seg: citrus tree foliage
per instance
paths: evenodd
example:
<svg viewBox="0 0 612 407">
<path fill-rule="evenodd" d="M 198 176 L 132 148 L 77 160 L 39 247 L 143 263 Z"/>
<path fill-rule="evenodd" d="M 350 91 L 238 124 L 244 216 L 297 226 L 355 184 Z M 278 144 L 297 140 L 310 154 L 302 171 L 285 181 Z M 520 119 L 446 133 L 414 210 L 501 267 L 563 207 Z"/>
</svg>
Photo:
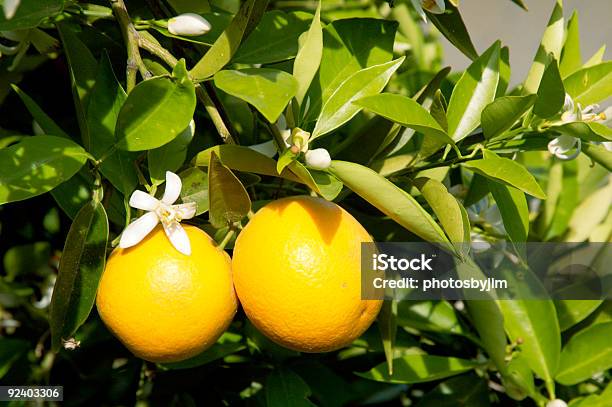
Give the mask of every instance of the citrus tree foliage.
<svg viewBox="0 0 612 407">
<path fill-rule="evenodd" d="M 612 96 L 612 62 L 603 60 L 605 47 L 592 56 L 581 54 L 577 13 L 565 20 L 562 0 L 551 1 L 551 16 L 527 77 L 510 80 L 509 49 L 498 41 L 481 50 L 474 48 L 456 1 L 446 1 L 445 12 L 414 9 L 418 1 L 270 2 L 266 0 L 70 1 L 60 0 L 4 1 L 0 21 L 0 252 L 4 261 L 0 277 L 0 384 L 64 384 L 68 404 L 126 404 L 149 401 L 155 405 L 251 404 L 277 406 L 402 402 L 422 407 L 448 405 L 539 405 L 558 398 L 583 407 L 612 406 L 609 370 L 612 366 L 612 307 L 606 301 L 436 301 L 385 303 L 377 323 L 350 347 L 329 354 L 301 355 L 272 344 L 240 315 L 216 345 L 195 358 L 175 364 L 147 364 L 130 355 L 106 330 L 92 308 L 106 257 L 135 213 L 126 203 L 134 189 L 163 193 L 165 171 L 177 172 L 183 181 L 182 202 L 197 202 L 197 217 L 191 220 L 230 250 L 249 212 L 278 197 L 313 193 L 340 204 L 354 215 L 377 241 L 485 242 L 564 241 L 609 241 L 612 229 L 611 130 L 604 122 L 609 115 L 594 106 Z M 184 12 L 200 13 L 210 24 L 210 30 L 186 37 L 167 20 Z M 464 73 L 442 65 L 441 34 L 472 61 Z"/>
</svg>

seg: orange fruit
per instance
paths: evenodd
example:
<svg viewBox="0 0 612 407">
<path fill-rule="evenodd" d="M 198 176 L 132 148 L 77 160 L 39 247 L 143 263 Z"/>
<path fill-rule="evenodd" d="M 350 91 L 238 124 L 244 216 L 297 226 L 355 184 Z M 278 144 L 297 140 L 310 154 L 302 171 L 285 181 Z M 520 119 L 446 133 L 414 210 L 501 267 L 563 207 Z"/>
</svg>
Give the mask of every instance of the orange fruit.
<svg viewBox="0 0 612 407">
<path fill-rule="evenodd" d="M 193 226 L 184 226 L 192 248 L 192 253 L 189 257 L 176 250 L 159 225 L 139 244 L 131 248 L 114 250 L 107 262 L 98 290 L 96 304 L 101 318 L 113 334 L 136 356 L 152 362 L 174 362 L 190 358 L 212 345 L 229 326 L 237 309 L 237 302 L 232 282 L 231 261 L 227 253 L 220 249 L 206 233 Z"/>
<path fill-rule="evenodd" d="M 261 332 L 275 342 L 290 349 L 306 352 L 323 352 L 335 350 L 347 345 L 360 336 L 372 323 L 380 310 L 383 301 L 361 299 L 361 269 L 360 249 L 361 242 L 372 242 L 370 235 L 350 214 L 337 205 L 319 198 L 302 196 L 281 199 L 268 204 L 256 213 L 239 235 L 235 244 L 232 265 L 236 292 L 248 318 Z"/>
</svg>

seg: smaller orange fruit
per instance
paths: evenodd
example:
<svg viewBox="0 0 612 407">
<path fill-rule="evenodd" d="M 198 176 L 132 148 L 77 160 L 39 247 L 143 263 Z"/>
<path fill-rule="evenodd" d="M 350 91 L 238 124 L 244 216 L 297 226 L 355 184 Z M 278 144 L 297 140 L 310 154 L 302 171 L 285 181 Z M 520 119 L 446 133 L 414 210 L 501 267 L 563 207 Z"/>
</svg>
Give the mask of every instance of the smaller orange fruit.
<svg viewBox="0 0 612 407">
<path fill-rule="evenodd" d="M 139 358 L 154 362 L 175 362 L 194 356 L 212 345 L 229 326 L 237 309 L 237 302 L 232 282 L 231 261 L 227 253 L 220 249 L 204 231 L 192 226 L 184 226 L 192 247 L 192 255 L 186 256 L 177 251 L 166 236 L 162 228 L 159 226 L 135 247 L 114 250 L 109 258 L 99 286 L 96 303 L 99 314 L 107 326 L 122 343 Z"/>
</svg>

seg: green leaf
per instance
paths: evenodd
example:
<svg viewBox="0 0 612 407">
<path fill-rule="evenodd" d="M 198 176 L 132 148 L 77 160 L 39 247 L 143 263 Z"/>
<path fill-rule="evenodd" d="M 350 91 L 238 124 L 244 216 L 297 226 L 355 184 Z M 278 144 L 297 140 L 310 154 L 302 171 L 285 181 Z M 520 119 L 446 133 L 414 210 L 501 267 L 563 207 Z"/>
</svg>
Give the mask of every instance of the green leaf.
<svg viewBox="0 0 612 407">
<path fill-rule="evenodd" d="M 520 7 L 526 11 L 528 11 L 528 10 L 527 6 L 523 0 L 511 0 L 512 2 Z"/>
<path fill-rule="evenodd" d="M 449 243 L 444 233 L 431 217 L 417 202 L 413 197 L 374 171 L 358 164 L 334 160 L 329 170 L 332 174 L 342 181 L 345 185 L 406 229 L 430 242 Z"/>
<path fill-rule="evenodd" d="M 278 174 L 281 174 L 284 169 L 290 164 L 297 159 L 298 155 L 293 153 L 292 153 L 290 149 L 287 149 L 281 153 L 278 159 L 277 163 L 277 167 L 276 169 Z"/>
<path fill-rule="evenodd" d="M 311 394 L 311 390 L 301 377 L 288 368 L 282 367 L 273 370 L 266 378 L 264 391 L 265 403 L 265 407 L 285 407 L 289 406 L 296 407 L 306 407 L 315 406 L 307 399 Z"/>
<path fill-rule="evenodd" d="M 412 354 L 393 359 L 393 373 L 391 376 L 388 372 L 386 363 L 381 363 L 367 372 L 361 373 L 355 373 L 359 376 L 368 379 L 388 383 L 419 383 L 432 381 L 456 375 L 470 370 L 479 364 L 472 361 L 458 358 L 429 355 Z"/>
<path fill-rule="evenodd" d="M 592 104 L 598 103 L 608 98 L 612 95 L 612 61 L 607 61 L 600 64 L 581 69 L 572 74 L 568 77 L 564 79 L 564 83 L 566 91 L 574 100 L 576 103 L 580 103 L 584 106 Z"/>
<path fill-rule="evenodd" d="M 448 124 L 446 115 L 447 103 L 441 91 L 437 90 L 433 98 L 430 109 L 430 113 L 436 121 L 445 132 L 448 130 Z"/>
<path fill-rule="evenodd" d="M 462 335 L 467 333 L 460 322 L 456 313 L 453 307 L 449 302 L 443 300 L 441 301 L 400 301 L 397 307 L 397 324 L 403 327 L 409 327 L 424 331 Z"/>
<path fill-rule="evenodd" d="M 562 77 L 565 78 L 582 67 L 582 59 L 580 43 L 580 37 L 578 15 L 578 11 L 574 10 L 571 17 L 568 22 L 567 27 L 567 32 L 565 42 L 562 50 L 559 68 Z"/>
<path fill-rule="evenodd" d="M 340 19 L 327 25 L 323 31 L 323 51 L 319 71 L 312 83 L 308 93 L 309 107 L 306 117 L 306 121 L 314 121 L 319 115 L 321 108 L 344 81 L 358 71 L 371 66 L 383 64 L 393 60 L 393 45 L 397 26 L 396 22 L 378 19 L 363 18 Z"/>
<path fill-rule="evenodd" d="M 372 112 L 401 125 L 415 130 L 444 143 L 453 144 L 453 141 L 440 126 L 430 113 L 414 100 L 401 95 L 385 93 L 360 99 L 353 103 L 363 107 Z"/>
<path fill-rule="evenodd" d="M 564 240 L 571 242 L 581 242 L 587 239 L 594 228 L 602 222 L 608 214 L 610 207 L 609 203 L 612 202 L 612 179 L 608 184 L 594 192 L 585 199 L 581 201 L 577 208 L 575 209 L 569 222 L 569 231 Z"/>
<path fill-rule="evenodd" d="M 547 66 L 551 54 L 556 60 L 560 59 L 562 49 L 565 35 L 562 0 L 556 0 L 554 7 L 532 65 L 529 71 L 523 87 L 525 94 L 531 94 L 536 93 L 546 66 Z"/>
<path fill-rule="evenodd" d="M 179 174 L 182 182 L 181 199 L 184 203 L 191 202 L 197 203 L 196 216 L 207 212 L 209 208 L 209 199 L 208 174 L 197 167 L 193 167 L 184 171 Z"/>
<path fill-rule="evenodd" d="M 0 337 L 0 379 L 2 379 L 9 371 L 14 363 L 30 349 L 30 342 L 25 340 L 4 337 Z M 0 16 L 4 15 L 0 12 Z"/>
<path fill-rule="evenodd" d="M 73 96 L 77 119 L 81 134 L 81 139 L 86 150 L 90 151 L 91 137 L 87 122 L 87 113 L 89 106 L 89 97 L 94 87 L 97 74 L 98 63 L 89 50 L 80 40 L 77 35 L 71 28 L 63 24 L 58 24 L 58 28 L 66 56 L 69 64 Z"/>
<path fill-rule="evenodd" d="M 603 60 L 606 50 L 606 45 L 604 44 L 591 56 L 583 66 L 583 68 L 591 67 L 592 66 L 597 65 L 603 62 Z"/>
<path fill-rule="evenodd" d="M 104 156 L 115 144 L 115 128 L 120 111 L 127 97 L 125 92 L 115 77 L 110 60 L 104 55 L 99 64 L 95 84 L 90 94 L 88 110 L 86 114 L 88 130 L 93 136 L 90 141 L 90 152 L 98 158 Z M 119 150 L 109 155 L 101 164 L 100 169 L 103 175 L 119 190 L 128 197 L 138 184 L 134 163 L 137 157 L 135 154 Z"/>
<path fill-rule="evenodd" d="M 98 285 L 105 265 L 107 240 L 109 231 L 107 215 L 101 203 L 94 200 L 84 206 L 76 216 L 68 233 L 60 262 L 58 275 L 50 307 L 50 321 L 52 341 L 52 350 L 57 351 L 62 347 L 62 340 L 68 340 L 86 320 L 94 304 Z"/>
<path fill-rule="evenodd" d="M 461 209 L 461 205 L 454 196 L 449 193 L 444 184 L 436 180 L 429 178 L 416 178 L 414 183 L 417 187 L 438 218 L 450 241 L 457 244 L 456 247 L 459 249 L 470 242 L 470 230 L 469 221 L 465 225 Z"/>
<path fill-rule="evenodd" d="M 299 11 L 287 13 L 279 10 L 274 10 L 264 14 L 260 22 L 242 44 L 233 58 L 233 62 L 247 64 L 268 64 L 286 60 L 295 57 L 298 51 L 298 40 L 301 34 L 306 31 L 313 15 Z"/>
<path fill-rule="evenodd" d="M 240 70 L 223 70 L 216 73 L 214 77 L 215 85 L 220 89 L 229 94 L 246 101 L 254 106 L 270 123 L 274 123 L 278 118 L 291 99 L 296 93 L 298 88 L 298 84 L 295 78 L 290 74 L 279 70 L 264 68 L 251 68 Z"/>
<path fill-rule="evenodd" d="M 307 91 L 319 68 L 323 51 L 323 33 L 320 18 L 321 4 L 319 3 L 308 32 L 305 35 L 296 56 L 293 67 L 293 75 L 296 79 L 298 83 L 298 89 L 295 96 L 299 106 L 301 106 Z"/>
<path fill-rule="evenodd" d="M 119 148 L 130 151 L 139 151 L 157 148 L 169 142 L 178 136 L 190 123 L 194 114 L 196 102 L 195 89 L 193 84 L 186 74 L 184 60 L 175 67 L 174 77 L 170 79 L 163 77 L 154 78 L 140 83 L 132 90 L 120 111 L 116 126 L 115 137 Z"/>
<path fill-rule="evenodd" d="M 471 40 L 468 32 L 457 7 L 447 3 L 446 11 L 441 14 L 434 14 L 426 11 L 427 16 L 440 31 L 453 45 L 465 55 L 472 60 L 478 59 L 478 54 Z"/>
<path fill-rule="evenodd" d="M 506 45 L 500 49 L 500 69 L 499 67 L 500 75 L 499 80 L 496 91 L 496 98 L 504 96 L 507 90 L 511 77 L 510 57 L 509 53 L 509 49 Z"/>
<path fill-rule="evenodd" d="M 528 300 L 502 300 L 497 303 L 503 313 L 505 329 L 513 342 L 520 338 L 524 341 L 520 346 L 520 351 L 526 358 L 528 364 L 534 372 L 551 385 L 553 378 L 558 366 L 561 344 L 560 331 L 553 302 L 549 300 L 534 301 Z"/>
<path fill-rule="evenodd" d="M 485 407 L 490 406 L 488 387 L 486 381 L 474 375 L 463 375 L 449 379 L 439 384 L 431 391 L 423 396 L 414 407 L 443 407 L 474 406 Z"/>
<path fill-rule="evenodd" d="M 346 79 L 327 100 L 323 106 L 315 127 L 312 133 L 312 140 L 324 135 L 341 126 L 357 114 L 361 109 L 360 105 L 352 103 L 361 98 L 377 94 L 385 87 L 391 76 L 399 67 L 404 62 L 404 56 L 396 60 L 363 69 L 355 73 Z"/>
<path fill-rule="evenodd" d="M 337 178 L 329 172 L 311 169 L 308 170 L 317 188 L 316 191 L 324 198 L 329 201 L 333 200 L 338 196 L 341 191 L 343 187 L 343 183 Z"/>
<path fill-rule="evenodd" d="M 74 219 L 79 210 L 90 200 L 92 195 L 91 191 L 94 181 L 93 177 L 88 169 L 84 168 L 73 176 L 50 191 L 51 194 L 61 209 L 67 214 L 70 219 Z"/>
<path fill-rule="evenodd" d="M 498 98 L 484 108 L 481 117 L 482 127 L 484 135 L 489 140 L 498 137 L 511 128 L 529 109 L 536 102 L 537 95 L 527 95 L 525 96 L 506 96 Z"/>
<path fill-rule="evenodd" d="M 159 185 L 165 181 L 165 172 L 168 171 L 174 172 L 180 168 L 184 163 L 187 156 L 187 149 L 194 136 L 195 130 L 195 122 L 191 121 L 189 126 L 185 129 L 172 141 L 158 148 L 148 151 L 147 158 L 150 178 L 153 183 Z"/>
<path fill-rule="evenodd" d="M 583 320 L 591 314 L 602 304 L 603 300 L 557 300 L 555 303 L 555 307 L 557 311 L 557 314 L 561 331 L 564 331 L 575 325 Z"/>
<path fill-rule="evenodd" d="M 455 86 L 449 104 L 447 113 L 449 134 L 453 140 L 458 141 L 464 138 L 479 126 L 482 110 L 494 100 L 499 80 L 500 42 L 496 42 L 470 65 Z"/>
<path fill-rule="evenodd" d="M 248 214 L 251 208 L 251 202 L 248 194 L 239 179 L 232 173 L 230 169 L 223 165 L 214 152 L 212 152 L 210 158 L 209 170 L 208 175 L 210 223 L 218 229 L 232 224 L 239 221 Z"/>
<path fill-rule="evenodd" d="M 546 196 L 533 176 L 527 170 L 524 166 L 514 161 L 507 158 L 490 155 L 486 158 L 467 162 L 462 164 L 464 167 L 493 180 L 519 189 L 537 198 L 545 199 Z"/>
<path fill-rule="evenodd" d="M 46 134 L 65 138 L 69 139 L 68 134 L 55 123 L 34 100 L 25 93 L 14 84 L 11 84 L 12 89 L 16 92 L 36 122 L 45 133 Z"/>
<path fill-rule="evenodd" d="M 612 129 L 600 123 L 594 122 L 572 122 L 557 126 L 552 126 L 551 128 L 563 134 L 582 139 L 583 141 L 605 142 L 612 141 Z"/>
<path fill-rule="evenodd" d="M 590 378 L 594 375 L 612 368 L 612 347 L 610 343 L 610 338 L 612 335 L 612 322 L 606 322 L 588 327 L 574 335 L 565 346 L 561 354 L 559 369 L 556 376 L 556 380 L 560 383 L 566 385 L 572 385 L 586 380 Z"/>
<path fill-rule="evenodd" d="M 508 236 L 512 242 L 526 242 L 529 230 L 529 210 L 525 194 L 521 191 L 515 188 L 489 180 L 488 187 L 499 208 L 504 225 Z"/>
<path fill-rule="evenodd" d="M 246 38 L 260 21 L 268 4 L 268 0 L 246 0 L 242 5 L 228 26 L 206 53 L 190 71 L 190 76 L 195 80 L 202 81 L 212 76 L 230 62 L 244 38 Z"/>
<path fill-rule="evenodd" d="M 547 199 L 541 212 L 540 219 L 541 225 L 545 233 L 545 240 L 549 240 L 554 237 L 561 236 L 565 233 L 571 217 L 572 213 L 577 205 L 579 198 L 578 194 L 579 188 L 577 160 L 565 161 L 556 160 L 552 164 L 549 173 L 547 187 Z"/>
<path fill-rule="evenodd" d="M 553 58 L 544 72 L 537 92 L 537 99 L 534 108 L 534 113 L 541 118 L 548 118 L 557 114 L 563 107 L 565 99 L 565 91 L 559 70 L 559 68 L 556 60 Z"/>
<path fill-rule="evenodd" d="M 36 27 L 47 18 L 53 17 L 62 11 L 64 4 L 64 0 L 45 0 L 27 1 L 21 1 L 18 7 L 15 14 L 12 18 L 7 20 L 4 13 L 0 13 L 0 31 L 24 30 Z"/>
<path fill-rule="evenodd" d="M 287 169 L 283 170 L 279 175 L 276 170 L 276 161 L 250 148 L 244 146 L 230 145 L 219 145 L 208 149 L 199 153 L 195 159 L 195 165 L 199 166 L 208 167 L 211 155 L 214 152 L 219 158 L 222 163 L 233 170 L 244 172 L 248 172 L 271 176 L 284 178 L 296 182 L 304 183 L 301 179 Z"/>
<path fill-rule="evenodd" d="M 506 373 L 502 375 L 503 383 L 509 396 L 516 400 L 521 400 L 527 397 L 536 394 L 533 373 L 528 364 L 525 356 L 519 353 L 512 356 L 512 360 L 507 365 Z"/>
<path fill-rule="evenodd" d="M 381 336 L 389 375 L 393 375 L 393 363 L 395 342 L 397 331 L 398 303 L 396 300 L 385 300 L 378 316 L 377 321 Z"/>
<path fill-rule="evenodd" d="M 23 138 L 21 142 L 0 150 L 0 204 L 27 199 L 49 191 L 76 174 L 88 158 L 88 154 L 77 144 L 67 139 L 53 136 L 35 136 Z"/>
</svg>

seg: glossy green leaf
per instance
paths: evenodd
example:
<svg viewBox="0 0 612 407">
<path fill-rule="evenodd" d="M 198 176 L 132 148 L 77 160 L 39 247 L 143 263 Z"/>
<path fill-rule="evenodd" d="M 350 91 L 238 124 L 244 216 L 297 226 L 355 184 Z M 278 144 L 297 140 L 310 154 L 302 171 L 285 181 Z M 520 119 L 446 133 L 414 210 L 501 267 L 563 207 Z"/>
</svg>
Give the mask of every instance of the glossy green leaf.
<svg viewBox="0 0 612 407">
<path fill-rule="evenodd" d="M 557 61 L 553 59 L 544 71 L 537 93 L 537 99 L 534 106 L 534 113 L 541 118 L 548 118 L 555 115 L 560 112 L 564 104 L 565 98 L 565 91 L 558 66 Z"/>
<path fill-rule="evenodd" d="M 561 344 L 560 331 L 553 302 L 549 300 L 499 300 L 498 304 L 503 314 L 505 328 L 511 340 L 515 341 L 520 337 L 523 342 L 520 347 L 521 352 L 526 358 L 527 362 L 533 371 L 551 385 L 553 378 L 558 366 Z"/>
<path fill-rule="evenodd" d="M 313 169 L 308 169 L 309 172 L 318 190 L 316 190 L 322 197 L 329 201 L 334 200 L 341 192 L 344 184 L 333 175 L 326 171 L 315 170 Z"/>
<path fill-rule="evenodd" d="M 415 130 L 444 143 L 453 143 L 453 141 L 440 126 L 427 110 L 415 101 L 404 96 L 388 93 L 381 93 L 383 94 L 363 98 L 356 101 L 355 103 L 376 114 L 401 125 Z"/>
<path fill-rule="evenodd" d="M 98 63 L 89 50 L 79 39 L 77 33 L 73 32 L 71 28 L 63 24 L 58 24 L 58 28 L 66 56 L 69 64 L 73 96 L 77 119 L 81 134 L 81 139 L 84 147 L 89 151 L 91 142 L 91 137 L 87 122 L 87 113 L 89 106 L 89 98 L 95 84 L 97 72 Z"/>
<path fill-rule="evenodd" d="M 50 307 L 50 319 L 52 343 L 52 349 L 58 351 L 62 345 L 62 340 L 68 340 L 86 320 L 94 304 L 98 285 L 104 269 L 106 256 L 106 249 L 109 231 L 107 215 L 101 203 L 94 200 L 84 206 L 75 217 L 67 236 L 59 267 L 59 271 Z"/>
<path fill-rule="evenodd" d="M 273 370 L 267 377 L 265 383 L 264 391 L 265 407 L 284 407 L 288 406 L 303 407 L 315 406 L 307 399 L 311 394 L 311 390 L 301 377 L 291 370 L 285 367 L 281 367 Z"/>
<path fill-rule="evenodd" d="M 416 178 L 414 183 L 436 215 L 440 222 L 447 236 L 452 243 L 457 243 L 458 248 L 470 242 L 470 233 L 469 222 L 465 225 L 461 210 L 461 205 L 454 196 L 449 193 L 444 184 L 436 180 L 429 178 Z"/>
<path fill-rule="evenodd" d="M 506 96 L 498 98 L 484 108 L 481 115 L 481 119 L 484 136 L 488 139 L 493 139 L 498 137 L 511 128 L 531 107 L 536 102 L 537 95 L 527 95 L 525 96 Z"/>
<path fill-rule="evenodd" d="M 88 156 L 82 147 L 67 139 L 53 136 L 35 136 L 23 138 L 21 142 L 0 150 L 0 204 L 27 199 L 51 190 L 77 173 L 84 164 Z"/>
<path fill-rule="evenodd" d="M 565 346 L 562 352 L 558 371 L 556 376 L 556 380 L 565 385 L 572 385 L 588 379 L 594 375 L 612 368 L 612 346 L 609 339 L 612 335 L 612 322 L 607 322 L 588 327 L 574 335 Z"/>
<path fill-rule="evenodd" d="M 248 194 L 239 179 L 233 174 L 229 168 L 222 164 L 213 151 L 210 156 L 210 161 L 208 174 L 209 200 L 209 219 L 211 224 L 218 229 L 239 221 L 248 214 L 251 208 L 251 202 Z"/>
<path fill-rule="evenodd" d="M 211 47 L 191 70 L 190 75 L 194 80 L 202 81 L 212 76 L 230 62 L 237 51 L 242 41 L 250 34 L 260 21 L 267 7 L 268 0 L 246 0 L 242 5 L 228 26 Z"/>
<path fill-rule="evenodd" d="M 578 204 L 579 181 L 577 176 L 578 169 L 577 162 L 575 160 L 562 162 L 553 162 L 549 174 L 547 193 L 548 199 L 543 203 L 545 204 L 542 212 L 542 221 L 546 230 L 545 240 L 549 240 L 552 238 L 563 235 L 567 228 L 572 214 L 575 208 Z"/>
<path fill-rule="evenodd" d="M 495 156 L 490 156 L 487 158 L 471 161 L 461 164 L 466 168 L 495 181 L 500 182 L 519 189 L 537 198 L 545 199 L 546 196 L 533 176 L 527 170 L 524 166 L 514 161 L 507 158 Z"/>
<path fill-rule="evenodd" d="M 181 199 L 184 203 L 190 202 L 194 202 L 197 204 L 196 211 L 196 216 L 208 211 L 209 205 L 208 174 L 197 167 L 193 167 L 187 169 L 179 174 L 182 182 Z"/>
<path fill-rule="evenodd" d="M 23 30 L 37 27 L 41 22 L 47 18 L 52 17 L 58 14 L 62 11 L 64 4 L 64 0 L 46 0 L 26 1 L 28 0 L 20 2 L 15 14 L 12 18 L 7 20 L 4 13 L 0 13 L 0 31 L 4 31 Z"/>
<path fill-rule="evenodd" d="M 582 59 L 580 41 L 580 37 L 578 15 L 578 11 L 574 10 L 571 17 L 568 22 L 567 27 L 567 32 L 560 60 L 559 69 L 562 77 L 566 77 L 573 73 L 582 67 Z"/>
<path fill-rule="evenodd" d="M 488 188 L 492 194 L 498 206 L 507 234 L 511 241 L 516 242 L 526 242 L 529 230 L 529 210 L 524 192 L 512 187 L 498 183 L 499 182 L 488 180 Z"/>
<path fill-rule="evenodd" d="M 592 66 L 597 65 L 603 62 L 603 60 L 606 50 L 606 46 L 604 43 L 597 51 L 584 63 L 583 68 L 591 67 Z"/>
<path fill-rule="evenodd" d="M 456 358 L 430 355 L 412 354 L 393 359 L 393 373 L 391 376 L 388 372 L 386 363 L 381 363 L 367 372 L 361 373 L 355 373 L 359 376 L 368 379 L 388 383 L 419 383 L 432 381 L 456 375 L 470 370 L 477 366 L 477 363 L 469 360 Z"/>
<path fill-rule="evenodd" d="M 489 192 L 488 187 L 488 183 L 487 178 L 476 173 L 474 173 L 472 177 L 466 197 L 464 199 L 463 204 L 466 208 L 476 203 L 485 197 Z"/>
<path fill-rule="evenodd" d="M 445 13 L 437 14 L 426 12 L 427 16 L 431 21 L 440 31 L 455 47 L 472 60 L 478 59 L 478 54 L 470 38 L 469 34 L 457 7 L 450 4 L 447 4 Z"/>
<path fill-rule="evenodd" d="M 334 160 L 329 171 L 342 181 L 345 185 L 399 224 L 429 242 L 449 243 L 445 234 L 428 213 L 419 205 L 413 197 L 374 171 L 358 164 Z"/>
<path fill-rule="evenodd" d="M 239 70 L 223 70 L 216 73 L 214 77 L 215 86 L 227 93 L 246 101 L 254 106 L 270 123 L 274 123 L 278 118 L 291 99 L 296 93 L 298 88 L 298 84 L 295 78 L 290 74 L 279 70 L 264 68 L 251 68 Z"/>
<path fill-rule="evenodd" d="M 393 375 L 393 363 L 395 343 L 397 331 L 398 303 L 396 300 L 384 300 L 381 310 L 377 318 L 377 321 L 381 336 L 389 375 Z"/>
<path fill-rule="evenodd" d="M 314 121 L 318 117 L 322 107 L 342 83 L 356 72 L 365 68 L 386 63 L 393 59 L 393 46 L 397 23 L 380 19 L 360 18 L 351 18 L 334 21 L 323 29 L 323 51 L 319 71 L 313 80 L 307 96 L 310 101 L 308 111 L 306 115 L 306 121 Z"/>
<path fill-rule="evenodd" d="M 584 106 L 601 102 L 608 98 L 612 95 L 612 61 L 607 61 L 596 65 L 581 69 L 564 79 L 564 83 L 566 91 L 574 100 L 575 102 L 580 103 Z"/>
<path fill-rule="evenodd" d="M 259 23 L 248 37 L 243 42 L 233 58 L 233 62 L 237 63 L 252 64 L 267 64 L 287 60 L 296 56 L 298 49 L 298 40 L 301 34 L 307 30 L 312 16 L 313 15 L 299 11 L 287 13 L 279 10 L 273 10 L 264 14 Z"/>
<path fill-rule="evenodd" d="M 449 134 L 453 140 L 458 141 L 464 138 L 479 126 L 483 109 L 494 100 L 499 80 L 500 52 L 500 43 L 496 42 L 468 67 L 455 86 L 449 104 L 447 114 Z"/>
<path fill-rule="evenodd" d="M 509 396 L 516 400 L 522 400 L 528 396 L 536 394 L 533 373 L 528 364 L 525 356 L 519 353 L 512 356 L 512 360 L 509 361 L 505 372 L 502 376 L 503 383 Z"/>
<path fill-rule="evenodd" d="M 187 75 L 183 60 L 174 69 L 173 78 L 158 77 L 140 83 L 134 88 L 121 108 L 116 125 L 115 136 L 119 148 L 130 151 L 139 151 L 157 148 L 169 142 L 178 136 L 189 124 L 193 117 L 196 103 L 195 89 L 194 85 Z"/>
<path fill-rule="evenodd" d="M 327 100 L 323 106 L 315 127 L 312 133 L 311 139 L 315 139 L 332 131 L 346 123 L 362 109 L 359 105 L 353 102 L 365 97 L 377 94 L 382 91 L 390 79 L 392 74 L 397 70 L 404 60 L 404 56 L 399 59 L 382 64 L 369 67 L 356 72 L 345 80 Z"/>
<path fill-rule="evenodd" d="M 496 91 L 496 99 L 505 95 L 507 90 L 510 83 L 511 76 L 510 57 L 509 47 L 505 46 L 500 49 L 500 69 L 499 67 L 500 75 L 499 80 Z"/>
<path fill-rule="evenodd" d="M 279 175 L 276 170 L 276 161 L 250 148 L 244 146 L 230 145 L 219 145 L 208 149 L 198 154 L 195 159 L 195 164 L 198 166 L 209 167 L 211 153 L 213 152 L 218 156 L 222 163 L 233 170 L 244 172 L 249 172 L 264 175 L 280 177 L 296 182 L 303 183 L 300 178 L 287 169 L 283 170 Z"/>
<path fill-rule="evenodd" d="M 409 327 L 424 331 L 462 335 L 467 333 L 460 321 L 452 305 L 446 301 L 400 301 L 397 307 L 397 324 L 404 327 Z"/>
<path fill-rule="evenodd" d="M 605 147 L 598 145 L 588 144 L 584 144 L 582 148 L 582 152 L 595 162 L 599 164 L 607 170 L 612 172 L 612 152 L 608 151 Z"/>
<path fill-rule="evenodd" d="M 103 56 L 98 66 L 95 84 L 90 94 L 88 110 L 86 114 L 88 130 L 92 136 L 90 143 L 90 152 L 97 158 L 103 157 L 115 144 L 115 128 L 120 111 L 127 97 L 125 92 L 115 77 L 110 61 L 107 56 Z M 138 180 L 134 165 L 137 156 L 129 152 L 116 150 L 105 159 L 100 167 L 102 174 L 118 189 L 128 197 L 138 184 Z"/>
<path fill-rule="evenodd" d="M 66 138 L 70 138 L 67 133 L 56 124 L 33 99 L 16 86 L 15 84 L 10 85 L 20 98 L 36 122 L 45 133 L 46 134 Z"/>
<path fill-rule="evenodd" d="M 414 407 L 443 407 L 474 406 L 485 407 L 490 406 L 488 387 L 486 381 L 474 375 L 463 375 L 449 379 L 439 384 L 431 391 L 425 394 Z"/>
<path fill-rule="evenodd" d="M 290 164 L 297 159 L 298 155 L 293 153 L 290 149 L 287 149 L 281 153 L 277 161 L 277 173 L 279 174 Z"/>
<path fill-rule="evenodd" d="M 574 211 L 569 222 L 569 231 L 565 238 L 566 241 L 575 242 L 581 242 L 587 239 L 593 229 L 603 221 L 608 214 L 612 200 L 612 179 L 607 184 L 607 185 L 595 191 L 585 199 L 581 201 Z"/>
<path fill-rule="evenodd" d="M 66 214 L 70 219 L 74 219 L 79 210 L 91 199 L 92 194 L 91 189 L 93 185 L 94 181 L 93 177 L 88 169 L 83 168 L 73 176 L 50 191 L 51 194 L 59 206 Z"/>
<path fill-rule="evenodd" d="M 514 3 L 526 11 L 528 11 L 528 10 L 527 6 L 523 0 L 510 0 Z"/>
<path fill-rule="evenodd" d="M 319 4 L 311 23 L 310 27 L 304 37 L 296 56 L 293 67 L 293 75 L 296 79 L 298 83 L 298 89 L 295 97 L 299 106 L 301 106 L 307 91 L 319 68 L 323 51 L 323 33 L 320 18 L 321 5 Z"/>
<path fill-rule="evenodd" d="M 612 128 L 600 123 L 594 122 L 573 122 L 551 127 L 560 133 L 581 139 L 585 141 L 604 142 L 612 141 Z"/>
<path fill-rule="evenodd" d="M 575 325 L 583 320 L 596 310 L 601 304 L 603 300 L 557 300 L 555 303 L 561 331 L 564 331 Z"/>
<path fill-rule="evenodd" d="M 168 171 L 174 172 L 180 168 L 184 163 L 187 156 L 187 149 L 194 136 L 195 128 L 195 123 L 192 121 L 189 126 L 185 129 L 172 141 L 158 148 L 148 151 L 147 155 L 147 159 L 150 177 L 152 182 L 159 185 L 165 181 L 165 172 Z"/>
<path fill-rule="evenodd" d="M 524 94 L 532 94 L 536 93 L 546 66 L 548 66 L 550 54 L 558 61 L 560 58 L 565 36 L 565 30 L 563 14 L 563 5 L 562 0 L 556 0 L 555 4 L 535 57 L 524 84 Z"/>
<path fill-rule="evenodd" d="M 441 91 L 437 90 L 433 98 L 430 109 L 430 113 L 431 115 L 445 132 L 448 130 L 448 124 L 446 115 L 447 103 Z"/>
</svg>

